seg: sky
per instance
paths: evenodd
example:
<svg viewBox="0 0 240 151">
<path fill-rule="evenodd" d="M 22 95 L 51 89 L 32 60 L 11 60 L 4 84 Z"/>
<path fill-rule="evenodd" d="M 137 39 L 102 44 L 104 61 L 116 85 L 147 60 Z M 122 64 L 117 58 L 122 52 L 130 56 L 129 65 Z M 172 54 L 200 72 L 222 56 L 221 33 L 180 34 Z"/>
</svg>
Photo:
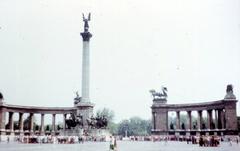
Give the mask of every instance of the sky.
<svg viewBox="0 0 240 151">
<path fill-rule="evenodd" d="M 152 89 L 161 90 L 161 86 L 166 86 L 168 90 L 168 103 L 195 103 L 220 100 L 224 98 L 227 84 L 233 84 L 236 97 L 240 99 L 240 0 L 234 0 L 117 0 L 11 0 L 0 0 L 0 92 L 4 94 L 5 102 L 9 104 L 54 107 L 72 107 L 76 91 L 81 92 L 82 42 L 80 34 L 83 30 L 82 13 L 91 12 L 92 16 L 89 29 L 93 36 L 90 41 L 90 101 L 95 104 L 94 111 L 105 107 L 114 111 L 116 122 L 130 117 L 137 116 L 147 119 L 151 118 L 152 97 L 148 90 Z M 240 114 L 238 102 L 238 116 Z"/>
</svg>

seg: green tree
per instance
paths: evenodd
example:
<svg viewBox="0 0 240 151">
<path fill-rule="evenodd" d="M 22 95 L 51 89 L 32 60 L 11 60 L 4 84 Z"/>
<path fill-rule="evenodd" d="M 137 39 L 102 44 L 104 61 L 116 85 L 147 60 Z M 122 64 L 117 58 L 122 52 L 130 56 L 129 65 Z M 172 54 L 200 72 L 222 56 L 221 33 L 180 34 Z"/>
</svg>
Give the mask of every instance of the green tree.
<svg viewBox="0 0 240 151">
<path fill-rule="evenodd" d="M 128 132 L 127 135 L 129 136 L 132 134 L 129 134 L 130 130 L 130 124 L 129 120 L 122 120 L 118 125 L 118 135 L 126 136 L 125 135 L 125 133 Z"/>
<path fill-rule="evenodd" d="M 117 129 L 118 125 L 113 122 L 114 116 L 114 111 L 111 110 L 107 108 L 105 108 L 97 110 L 96 115 L 96 116 L 101 117 L 105 117 L 107 119 L 108 123 L 107 128 L 109 129 L 110 133 L 115 134 L 117 134 Z"/>
<path fill-rule="evenodd" d="M 134 135 L 140 136 L 147 135 L 151 134 L 151 128 L 152 128 L 151 124 L 151 120 L 146 120 L 142 119 L 139 117 L 133 117 L 128 120 L 124 120 L 119 123 L 118 128 L 118 134 L 124 136 L 125 136 L 126 131 L 127 131 L 127 135 L 129 136 Z"/>
<path fill-rule="evenodd" d="M 105 108 L 97 110 L 96 115 L 96 116 L 101 117 L 105 116 L 103 117 L 107 118 L 108 122 L 113 122 L 114 116 L 114 111 L 111 110 L 107 108 Z"/>
</svg>

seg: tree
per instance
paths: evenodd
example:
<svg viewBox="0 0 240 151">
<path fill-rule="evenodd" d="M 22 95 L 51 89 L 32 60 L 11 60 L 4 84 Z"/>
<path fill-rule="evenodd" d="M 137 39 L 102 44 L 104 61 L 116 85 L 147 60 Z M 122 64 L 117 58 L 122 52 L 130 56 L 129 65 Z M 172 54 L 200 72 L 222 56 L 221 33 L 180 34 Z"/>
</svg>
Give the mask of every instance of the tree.
<svg viewBox="0 0 240 151">
<path fill-rule="evenodd" d="M 100 117 L 104 117 L 107 118 L 108 122 L 113 122 L 114 116 L 114 111 L 111 110 L 107 108 L 105 108 L 97 110 L 96 115 L 96 116 Z"/>
<path fill-rule="evenodd" d="M 147 135 L 151 134 L 151 128 L 152 128 L 151 124 L 151 120 L 144 120 L 139 117 L 133 117 L 128 120 L 124 120 L 119 123 L 118 130 L 118 134 L 124 136 L 125 136 L 126 131 L 128 136 L 134 135 L 139 136 Z"/>
<path fill-rule="evenodd" d="M 118 125 L 118 135 L 120 135 L 125 136 L 126 132 L 128 132 L 127 135 L 130 136 L 129 134 L 130 130 L 130 124 L 129 120 L 125 120 L 121 121 Z"/>
<path fill-rule="evenodd" d="M 109 129 L 110 133 L 115 134 L 117 134 L 117 129 L 118 125 L 113 122 L 114 116 L 114 111 L 111 110 L 107 108 L 105 108 L 97 110 L 96 115 L 98 117 L 104 117 L 106 118 L 108 123 L 107 128 Z"/>
</svg>

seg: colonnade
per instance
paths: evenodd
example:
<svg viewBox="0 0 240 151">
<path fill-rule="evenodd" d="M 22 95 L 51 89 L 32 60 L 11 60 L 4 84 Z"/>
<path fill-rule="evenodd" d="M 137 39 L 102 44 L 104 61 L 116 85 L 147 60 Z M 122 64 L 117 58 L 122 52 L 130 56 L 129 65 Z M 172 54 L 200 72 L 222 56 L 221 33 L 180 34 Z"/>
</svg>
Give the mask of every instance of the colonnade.
<svg viewBox="0 0 240 151">
<path fill-rule="evenodd" d="M 213 109 L 211 110 L 206 110 L 207 112 L 207 119 L 206 124 L 203 120 L 203 111 L 205 110 L 198 110 L 197 113 L 197 123 L 193 123 L 192 118 L 192 112 L 194 111 L 185 111 L 183 112 L 187 112 L 187 123 L 184 123 L 185 126 L 186 124 L 186 127 L 181 127 L 182 124 L 180 118 L 180 113 L 184 111 L 174 111 L 172 112 L 176 112 L 176 126 L 175 130 L 212 130 L 221 129 L 225 129 L 225 110 L 223 109 Z M 213 118 L 213 110 L 215 113 L 215 118 Z M 172 128 L 167 128 L 170 129 Z M 168 120 L 168 118 L 166 119 Z M 166 122 L 168 123 L 168 121 Z M 167 114 L 168 116 L 168 113 Z"/>
<path fill-rule="evenodd" d="M 3 118 L 6 118 L 6 113 L 8 113 L 8 123 L 4 121 L 6 121 L 6 119 L 1 121 L 4 123 L 2 123 L 3 127 L 1 127 L 1 131 L 5 131 L 7 133 L 13 134 L 16 132 L 21 133 L 19 134 L 24 134 L 24 132 L 30 132 L 28 133 L 31 135 L 32 135 L 36 133 L 38 131 L 40 135 L 45 135 L 45 129 L 44 125 L 45 121 L 44 118 L 46 114 L 44 113 L 40 113 L 41 115 L 41 122 L 38 130 L 34 132 L 34 122 L 33 118 L 35 114 L 40 114 L 38 113 L 33 113 L 11 112 L 5 112 Z M 57 131 L 56 126 L 56 113 L 52 113 L 52 122 L 51 126 L 52 126 L 51 132 L 52 136 L 53 134 L 54 136 Z M 28 126 L 28 130 L 26 130 L 24 131 L 24 120 L 23 118 L 24 114 L 28 114 L 29 116 Z M 16 131 L 14 128 L 14 114 L 16 114 L 18 113 L 19 118 L 18 119 L 18 128 Z M 63 130 L 67 129 L 66 128 L 66 124 L 67 114 L 65 113 L 61 115 L 63 115 Z M 5 125 L 8 124 L 8 127 Z"/>
</svg>

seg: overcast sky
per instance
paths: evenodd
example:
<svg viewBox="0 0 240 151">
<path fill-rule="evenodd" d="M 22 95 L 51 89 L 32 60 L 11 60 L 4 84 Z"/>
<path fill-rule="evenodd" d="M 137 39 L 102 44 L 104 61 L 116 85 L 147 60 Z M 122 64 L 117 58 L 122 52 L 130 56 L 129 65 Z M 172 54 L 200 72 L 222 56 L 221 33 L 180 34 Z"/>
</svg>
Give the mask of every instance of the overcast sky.
<svg viewBox="0 0 240 151">
<path fill-rule="evenodd" d="M 234 0 L 33 0 L 0 0 L 0 91 L 4 94 L 5 100 L 8 104 L 67 107 L 73 106 L 74 91 L 81 91 L 82 38 L 79 33 L 83 31 L 82 12 L 91 12 L 90 31 L 93 35 L 90 42 L 90 58 L 91 62 L 90 79 L 90 97 L 95 106 L 94 110 L 105 107 L 112 109 L 115 113 L 115 122 L 134 116 L 139 116 L 146 119 L 151 119 L 151 110 L 152 98 L 149 92 L 150 89 L 160 90 L 162 85 L 168 87 L 168 103 L 192 103 L 221 100 L 224 96 L 227 84 L 234 84 L 234 92 L 239 100 L 240 94 L 240 0 Z"/>
</svg>

